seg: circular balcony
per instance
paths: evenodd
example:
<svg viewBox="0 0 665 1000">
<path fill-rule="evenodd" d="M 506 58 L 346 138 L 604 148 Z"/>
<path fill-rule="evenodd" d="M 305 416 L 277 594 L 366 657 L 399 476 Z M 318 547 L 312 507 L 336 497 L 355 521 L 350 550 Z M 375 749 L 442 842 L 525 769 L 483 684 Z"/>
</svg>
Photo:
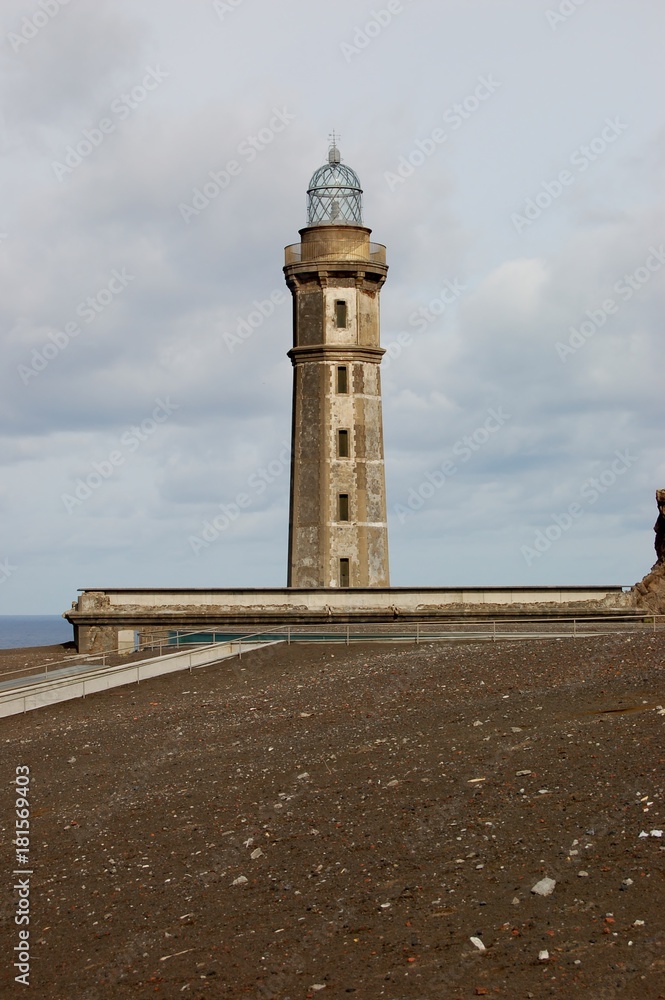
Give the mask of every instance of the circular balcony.
<svg viewBox="0 0 665 1000">
<path fill-rule="evenodd" d="M 363 239 L 351 240 L 337 238 L 329 240 L 311 240 L 290 245 L 285 248 L 285 265 L 289 265 L 313 262 L 359 261 L 382 265 L 386 265 L 386 248 L 383 244 L 373 243 Z"/>
</svg>

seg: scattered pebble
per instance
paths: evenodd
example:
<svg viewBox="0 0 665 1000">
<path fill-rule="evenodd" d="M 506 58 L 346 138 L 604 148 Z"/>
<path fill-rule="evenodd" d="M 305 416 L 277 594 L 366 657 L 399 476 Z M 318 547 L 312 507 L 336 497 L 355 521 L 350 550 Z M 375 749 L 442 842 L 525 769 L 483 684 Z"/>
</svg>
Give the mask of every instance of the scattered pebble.
<svg viewBox="0 0 665 1000">
<path fill-rule="evenodd" d="M 552 894 L 556 885 L 556 880 L 546 877 L 539 881 L 532 887 L 531 892 L 542 896 L 548 896 Z"/>
<path fill-rule="evenodd" d="M 642 690 L 653 706 L 649 676 L 665 662 L 661 637 L 636 637 L 634 657 L 621 635 L 573 642 L 532 641 L 482 646 L 445 644 L 338 650 L 338 667 L 324 648 L 293 647 L 266 664 L 265 651 L 239 669 L 200 671 L 201 691 L 185 709 L 177 677 L 159 680 L 161 714 L 143 711 L 150 697 L 143 685 L 7 721 L 4 769 L 15 767 L 16 744 L 29 739 L 43 851 L 50 866 L 36 901 L 54 924 L 48 946 L 57 997 L 92 988 L 103 967 L 92 965 L 87 944 L 95 934 L 100 961 L 120 930 L 139 944 L 129 960 L 147 976 L 167 968 L 193 996 L 205 985 L 233 996 L 255 994 L 259 970 L 273 993 L 295 1000 L 329 987 L 344 997 L 370 967 L 383 972 L 386 945 L 399 941 L 395 955 L 373 987 L 373 996 L 389 1000 L 440 996 L 440 970 L 463 960 L 481 963 L 446 988 L 485 996 L 503 988 L 506 998 L 572 995 L 578 987 L 600 996 L 625 980 L 626 995 L 658 997 L 655 928 L 659 913 L 657 872 L 645 855 L 661 854 L 665 821 L 658 753 L 663 728 L 654 712 L 619 714 Z M 496 749 L 479 747 L 484 738 L 469 733 L 471 679 L 476 665 L 489 678 L 481 701 L 475 702 Z M 550 866 L 558 900 L 532 901 L 531 878 L 541 879 Z M 192 933 L 198 941 L 200 964 L 172 960 Z M 91 929 L 78 954 L 66 929 L 69 917 Z M 241 908 L 224 905 L 224 885 L 248 889 Z M 237 964 L 221 962 L 221 943 L 238 934 Z M 327 955 L 316 967 L 290 964 L 298 953 Z M 533 725 L 534 690 L 544 693 L 542 725 Z M 587 858 L 594 877 L 574 884 L 577 864 Z M 63 751 L 82 759 L 81 771 L 62 769 Z M 499 948 L 502 957 L 500 977 L 486 965 Z M 252 878 L 232 875 L 251 860 Z M 640 831 L 658 844 L 634 845 Z M 510 684 L 513 708 L 499 704 Z M 67 854 L 58 849 L 67 823 Z M 525 728 L 512 726 L 516 713 L 525 718 Z M 146 913 L 152 937 L 143 938 Z M 476 938 L 468 954 L 469 927 Z M 189 902 L 199 908 L 178 915 Z M 633 924 L 636 907 L 646 915 Z M 315 772 L 299 771 L 306 760 Z M 320 972 L 308 989 L 307 976 Z"/>
</svg>

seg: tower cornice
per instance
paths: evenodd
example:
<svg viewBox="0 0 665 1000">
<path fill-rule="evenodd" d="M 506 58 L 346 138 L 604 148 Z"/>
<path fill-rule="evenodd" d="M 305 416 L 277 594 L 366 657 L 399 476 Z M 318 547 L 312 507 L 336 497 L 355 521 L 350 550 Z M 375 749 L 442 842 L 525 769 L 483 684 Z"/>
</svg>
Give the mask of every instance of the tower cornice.
<svg viewBox="0 0 665 1000">
<path fill-rule="evenodd" d="M 292 360 L 293 365 L 306 362 L 325 362 L 360 361 L 378 364 L 385 353 L 385 349 L 378 347 L 361 346 L 356 344 L 348 345 L 327 345 L 322 344 L 293 347 L 286 355 Z"/>
<path fill-rule="evenodd" d="M 309 282 L 315 282 L 322 288 L 337 284 L 339 278 L 352 279 L 354 284 L 359 287 L 364 285 L 379 288 L 384 284 L 388 270 L 387 265 L 370 264 L 366 262 L 354 262 L 356 263 L 326 261 L 321 263 L 313 262 L 286 265 L 283 269 L 287 285 L 293 290 Z"/>
</svg>

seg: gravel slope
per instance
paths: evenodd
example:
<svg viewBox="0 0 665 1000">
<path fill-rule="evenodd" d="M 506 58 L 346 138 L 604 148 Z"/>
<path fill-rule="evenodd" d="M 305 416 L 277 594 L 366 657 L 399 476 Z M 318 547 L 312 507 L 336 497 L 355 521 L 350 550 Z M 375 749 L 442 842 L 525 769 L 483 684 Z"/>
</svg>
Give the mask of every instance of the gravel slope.
<svg viewBox="0 0 665 1000">
<path fill-rule="evenodd" d="M 17 940 L 12 892 L 13 778 L 17 764 L 30 767 L 32 812 L 31 942 L 33 995 L 48 1000 L 91 1000 L 122 997 L 339 998 L 413 1000 L 483 996 L 517 997 L 665 998 L 663 939 L 663 868 L 665 815 L 663 806 L 664 638 L 653 636 L 463 645 L 278 646 L 190 674 L 182 674 L 3 721 L 0 742 L 3 778 L 0 809 L 7 887 L 0 904 L 1 996 L 19 995 L 10 959 Z M 530 892 L 544 876 L 557 882 L 549 897 Z"/>
</svg>

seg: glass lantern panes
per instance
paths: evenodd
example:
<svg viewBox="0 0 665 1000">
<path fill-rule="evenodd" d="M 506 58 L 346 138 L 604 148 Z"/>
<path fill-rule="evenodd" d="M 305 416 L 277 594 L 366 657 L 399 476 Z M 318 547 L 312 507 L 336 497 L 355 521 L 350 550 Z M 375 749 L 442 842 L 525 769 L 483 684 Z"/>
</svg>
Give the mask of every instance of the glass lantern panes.
<svg viewBox="0 0 665 1000">
<path fill-rule="evenodd" d="M 307 221 L 308 225 L 340 224 L 345 225 L 362 225 L 362 191 L 359 180 L 354 171 L 340 162 L 338 150 L 334 146 L 329 153 L 329 162 L 317 170 L 312 177 L 308 190 Z"/>
</svg>

